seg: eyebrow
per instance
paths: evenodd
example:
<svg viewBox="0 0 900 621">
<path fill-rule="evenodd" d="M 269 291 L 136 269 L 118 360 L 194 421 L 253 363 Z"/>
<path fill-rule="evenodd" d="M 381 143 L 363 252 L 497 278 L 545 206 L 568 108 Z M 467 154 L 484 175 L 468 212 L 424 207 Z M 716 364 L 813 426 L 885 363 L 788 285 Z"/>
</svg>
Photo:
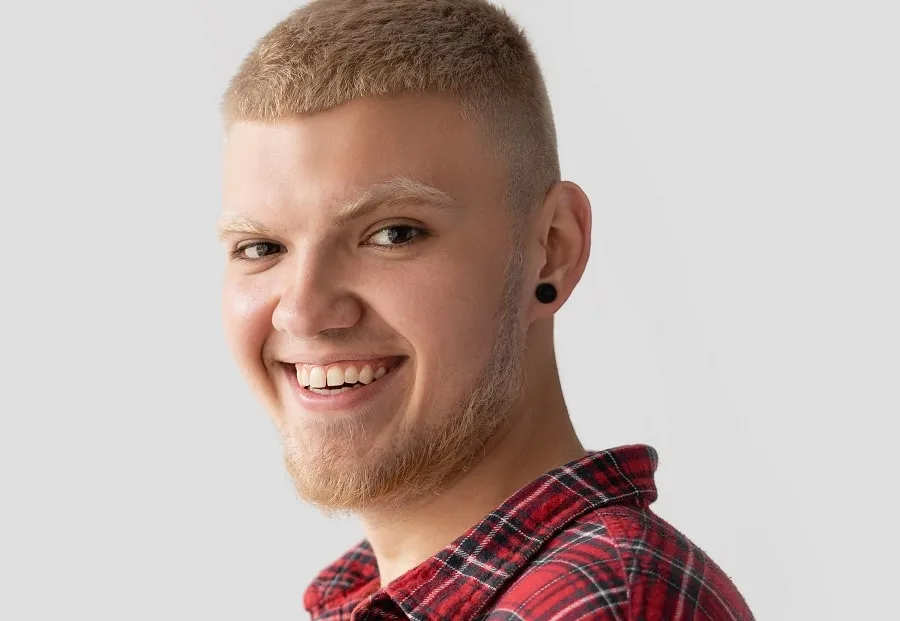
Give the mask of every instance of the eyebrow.
<svg viewBox="0 0 900 621">
<path fill-rule="evenodd" d="M 380 208 L 406 203 L 418 203 L 444 210 L 459 208 L 459 203 L 448 193 L 410 177 L 403 176 L 373 185 L 336 210 L 334 220 L 340 226 L 352 220 L 365 216 Z M 263 224 L 243 214 L 225 212 L 218 222 L 218 236 L 220 240 L 236 234 L 251 234 L 267 237 L 274 237 L 274 231 Z"/>
<path fill-rule="evenodd" d="M 258 235 L 262 237 L 274 237 L 274 231 L 257 221 L 242 214 L 226 213 L 219 220 L 217 224 L 218 237 L 221 241 L 233 235 L 248 234 Z"/>
</svg>

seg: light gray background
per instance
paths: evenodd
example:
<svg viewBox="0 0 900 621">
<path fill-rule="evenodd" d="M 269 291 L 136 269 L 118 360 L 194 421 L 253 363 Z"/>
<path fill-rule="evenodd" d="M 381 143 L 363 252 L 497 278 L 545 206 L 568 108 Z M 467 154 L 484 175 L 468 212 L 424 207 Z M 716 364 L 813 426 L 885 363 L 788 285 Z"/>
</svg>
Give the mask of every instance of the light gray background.
<svg viewBox="0 0 900 621">
<path fill-rule="evenodd" d="M 556 111 L 564 176 L 583 185 L 594 204 L 593 256 L 580 288 L 558 317 L 560 363 L 571 410 L 584 442 L 594 449 L 646 441 L 660 450 L 658 511 L 699 543 L 732 576 L 761 620 L 887 618 L 896 613 L 897 523 L 898 316 L 900 125 L 898 11 L 892 2 L 617 3 L 511 0 L 503 2 L 528 31 L 541 60 Z M 295 501 L 272 426 L 238 377 L 222 342 L 217 294 L 224 257 L 212 233 L 220 198 L 218 100 L 226 81 L 255 40 L 296 5 L 290 1 L 4 2 L 0 11 L 0 148 L 3 257 L 0 314 L 0 619 L 302 619 L 302 592 L 314 573 L 361 535 L 352 520 L 329 521 Z"/>
</svg>

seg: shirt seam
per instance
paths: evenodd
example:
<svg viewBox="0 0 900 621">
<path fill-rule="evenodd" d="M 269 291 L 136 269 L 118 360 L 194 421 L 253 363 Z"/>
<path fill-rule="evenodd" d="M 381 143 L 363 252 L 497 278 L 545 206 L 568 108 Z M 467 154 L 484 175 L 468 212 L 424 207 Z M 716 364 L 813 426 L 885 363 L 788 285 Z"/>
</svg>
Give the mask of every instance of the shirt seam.
<svg viewBox="0 0 900 621">
<path fill-rule="evenodd" d="M 630 575 L 624 558 L 628 553 L 627 549 L 623 549 L 620 545 L 620 538 L 624 536 L 624 529 L 619 526 L 616 515 L 599 511 L 598 516 L 606 528 L 610 536 L 615 554 L 620 566 L 626 591 L 626 621 L 633 621 L 632 610 L 632 588 Z"/>
</svg>

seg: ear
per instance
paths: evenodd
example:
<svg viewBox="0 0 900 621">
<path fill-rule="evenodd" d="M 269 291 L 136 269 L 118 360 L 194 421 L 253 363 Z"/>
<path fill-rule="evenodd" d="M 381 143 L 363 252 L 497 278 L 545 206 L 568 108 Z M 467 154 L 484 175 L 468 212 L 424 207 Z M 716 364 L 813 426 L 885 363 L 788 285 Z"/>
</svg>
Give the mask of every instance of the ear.
<svg viewBox="0 0 900 621">
<path fill-rule="evenodd" d="M 528 284 L 531 294 L 531 320 L 550 318 L 564 304 L 582 277 L 590 253 L 591 237 L 591 208 L 589 199 L 579 186 L 571 182 L 563 181 L 554 185 L 547 194 L 535 221 L 530 245 L 534 250 L 531 274 Z M 548 304 L 538 302 L 533 293 L 538 284 L 547 282 L 557 288 L 557 299 Z"/>
</svg>

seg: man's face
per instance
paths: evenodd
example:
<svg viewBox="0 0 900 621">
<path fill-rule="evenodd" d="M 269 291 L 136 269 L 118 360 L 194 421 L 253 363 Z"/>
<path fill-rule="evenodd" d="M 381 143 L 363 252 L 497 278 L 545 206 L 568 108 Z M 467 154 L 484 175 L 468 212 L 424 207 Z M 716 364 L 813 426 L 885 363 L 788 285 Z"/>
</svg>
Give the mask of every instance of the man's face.
<svg viewBox="0 0 900 621">
<path fill-rule="evenodd" d="M 229 345 L 244 374 L 268 408 L 284 440 L 287 465 L 302 498 L 328 508 L 361 509 L 430 491 L 471 464 L 502 423 L 518 386 L 524 335 L 521 319 L 521 266 L 509 258 L 517 254 L 505 201 L 507 187 L 501 161 L 486 152 L 474 126 L 460 117 L 457 106 L 444 98 L 420 97 L 358 100 L 312 116 L 270 124 L 240 122 L 229 131 L 224 150 L 224 239 L 229 256 L 223 294 L 223 313 Z"/>
</svg>

